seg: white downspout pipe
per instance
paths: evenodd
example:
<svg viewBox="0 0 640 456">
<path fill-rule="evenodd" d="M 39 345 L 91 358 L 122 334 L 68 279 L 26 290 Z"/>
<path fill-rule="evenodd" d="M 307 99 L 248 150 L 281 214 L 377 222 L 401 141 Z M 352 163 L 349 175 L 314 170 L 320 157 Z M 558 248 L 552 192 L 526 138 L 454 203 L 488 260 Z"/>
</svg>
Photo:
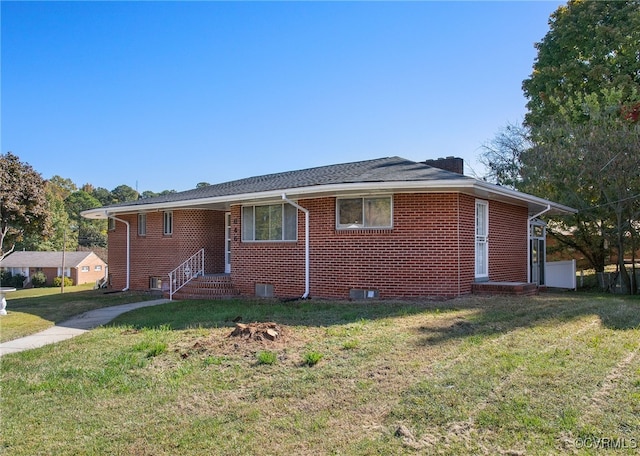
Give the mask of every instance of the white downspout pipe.
<svg viewBox="0 0 640 456">
<path fill-rule="evenodd" d="M 285 193 L 282 194 L 282 199 L 299 210 L 305 213 L 305 291 L 301 299 L 308 299 L 310 292 L 310 245 L 309 234 L 310 230 L 309 225 L 309 210 L 288 199 Z"/>
<path fill-rule="evenodd" d="M 121 291 L 128 291 L 130 287 L 130 223 L 127 221 L 107 214 L 107 217 L 125 224 L 127 229 L 126 242 L 126 287 Z"/>
<path fill-rule="evenodd" d="M 531 281 L 531 222 L 535 219 L 547 212 L 551 210 L 550 204 L 547 204 L 546 208 L 535 215 L 531 216 L 527 219 L 527 258 L 526 262 L 527 266 L 527 282 L 530 283 Z"/>
</svg>

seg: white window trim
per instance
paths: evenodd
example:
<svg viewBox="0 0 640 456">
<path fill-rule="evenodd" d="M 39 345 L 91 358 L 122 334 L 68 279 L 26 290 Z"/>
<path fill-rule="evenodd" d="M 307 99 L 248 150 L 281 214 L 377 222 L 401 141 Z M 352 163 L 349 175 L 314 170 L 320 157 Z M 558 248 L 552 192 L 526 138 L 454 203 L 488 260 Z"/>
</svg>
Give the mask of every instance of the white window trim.
<svg viewBox="0 0 640 456">
<path fill-rule="evenodd" d="M 284 223 L 284 206 L 290 204 L 286 203 L 278 202 L 267 203 L 262 204 L 246 205 L 241 206 L 241 239 L 243 243 L 271 243 L 294 242 L 298 242 L 298 212 L 296 208 L 295 215 L 296 218 L 295 223 L 296 228 L 295 231 L 295 239 L 284 239 L 285 231 L 283 226 L 282 233 L 283 239 L 276 239 L 260 240 L 255 239 L 255 207 L 277 206 L 281 206 L 283 211 L 282 218 Z M 253 208 L 253 222 L 252 239 L 246 239 L 244 231 L 245 226 L 244 211 L 247 208 Z"/>
<path fill-rule="evenodd" d="M 489 275 L 489 205 L 487 200 L 476 200 L 475 205 L 474 232 L 475 251 L 474 260 L 474 270 L 476 279 L 488 279 Z M 478 209 L 480 206 L 484 207 L 484 223 L 483 230 L 484 234 L 479 234 L 478 213 Z M 485 253 L 482 255 L 483 263 L 479 269 L 479 253 Z"/>
<path fill-rule="evenodd" d="M 174 223 L 173 216 L 173 211 L 164 211 L 163 214 L 163 235 L 166 236 L 171 236 L 173 233 L 173 227 Z"/>
<path fill-rule="evenodd" d="M 147 214 L 145 213 L 138 213 L 138 226 L 137 228 L 139 237 L 140 236 L 146 236 L 147 232 Z"/>
<path fill-rule="evenodd" d="M 335 207 L 335 222 L 336 230 L 370 230 L 393 229 L 394 217 L 394 202 L 393 195 L 385 194 L 381 194 L 379 195 L 374 195 L 360 196 L 356 195 L 352 196 L 337 197 Z M 389 198 L 390 202 L 390 225 L 368 226 L 364 226 L 364 224 L 356 226 L 352 226 L 340 225 L 339 205 L 339 201 L 351 199 L 361 199 L 363 203 L 363 212 L 364 210 L 364 199 L 380 199 L 382 198 Z"/>
</svg>

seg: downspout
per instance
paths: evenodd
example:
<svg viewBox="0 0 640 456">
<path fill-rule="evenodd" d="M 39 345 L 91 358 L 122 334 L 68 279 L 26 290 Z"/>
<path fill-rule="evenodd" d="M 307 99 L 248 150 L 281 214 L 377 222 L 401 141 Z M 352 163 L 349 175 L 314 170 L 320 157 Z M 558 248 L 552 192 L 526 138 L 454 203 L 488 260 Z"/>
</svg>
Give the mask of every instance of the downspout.
<svg viewBox="0 0 640 456">
<path fill-rule="evenodd" d="M 531 281 L 531 222 L 535 219 L 547 212 L 551 210 L 550 204 L 547 204 L 547 207 L 543 210 L 527 219 L 527 258 L 526 262 L 527 266 L 527 282 L 530 283 Z"/>
<path fill-rule="evenodd" d="M 282 194 L 282 199 L 297 209 L 305 213 L 305 291 L 301 298 L 302 299 L 306 299 L 309 297 L 310 289 L 310 245 L 309 234 L 310 230 L 309 225 L 309 210 L 288 199 L 285 193 Z"/>
<path fill-rule="evenodd" d="M 127 228 L 126 245 L 126 287 L 121 291 L 128 291 L 130 287 L 130 223 L 127 221 L 107 214 L 107 217 L 125 224 Z"/>
</svg>

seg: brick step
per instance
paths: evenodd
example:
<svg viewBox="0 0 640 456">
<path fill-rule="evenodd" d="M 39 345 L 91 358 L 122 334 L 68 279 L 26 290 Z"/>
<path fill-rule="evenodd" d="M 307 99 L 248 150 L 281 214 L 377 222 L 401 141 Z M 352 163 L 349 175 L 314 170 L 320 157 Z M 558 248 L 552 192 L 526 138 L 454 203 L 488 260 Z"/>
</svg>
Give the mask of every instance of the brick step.
<svg viewBox="0 0 640 456">
<path fill-rule="evenodd" d="M 539 292 L 537 284 L 533 283 L 517 282 L 484 282 L 480 283 L 474 283 L 472 286 L 472 293 L 478 295 L 506 295 L 529 296 L 537 295 Z"/>
<path fill-rule="evenodd" d="M 233 288 L 233 284 L 229 275 L 214 275 L 210 276 L 201 276 L 188 283 L 175 293 L 173 299 L 226 299 L 239 296 L 239 292 Z"/>
</svg>

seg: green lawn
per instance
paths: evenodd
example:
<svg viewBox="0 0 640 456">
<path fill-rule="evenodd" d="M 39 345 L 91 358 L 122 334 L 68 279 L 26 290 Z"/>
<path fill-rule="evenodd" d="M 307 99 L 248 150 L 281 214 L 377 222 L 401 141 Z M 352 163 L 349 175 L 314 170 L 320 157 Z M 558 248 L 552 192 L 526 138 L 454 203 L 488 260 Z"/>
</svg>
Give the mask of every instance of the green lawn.
<svg viewBox="0 0 640 456">
<path fill-rule="evenodd" d="M 389 302 L 337 303 L 317 300 L 290 303 L 243 301 L 185 301 L 137 310 L 121 316 L 108 326 L 58 344 L 2 357 L 2 414 L 0 452 L 13 455 L 55 454 L 60 455 L 344 454 L 349 455 L 408 454 L 637 454 L 640 440 L 640 299 L 567 293 L 525 298 L 469 297 L 443 302 Z M 238 316 L 245 323 L 274 321 L 283 328 L 282 339 L 272 342 L 229 337 Z M 306 360 L 320 357 L 312 368 Z"/>
<path fill-rule="evenodd" d="M 7 294 L 7 316 L 0 316 L 0 342 L 4 342 L 35 333 L 46 329 L 73 316 L 80 314 L 86 311 L 109 306 L 158 298 L 159 296 L 141 292 L 107 293 L 103 290 L 93 290 L 93 284 L 87 284 L 76 286 L 66 287 L 63 295 L 58 288 L 47 287 L 19 290 Z"/>
</svg>

